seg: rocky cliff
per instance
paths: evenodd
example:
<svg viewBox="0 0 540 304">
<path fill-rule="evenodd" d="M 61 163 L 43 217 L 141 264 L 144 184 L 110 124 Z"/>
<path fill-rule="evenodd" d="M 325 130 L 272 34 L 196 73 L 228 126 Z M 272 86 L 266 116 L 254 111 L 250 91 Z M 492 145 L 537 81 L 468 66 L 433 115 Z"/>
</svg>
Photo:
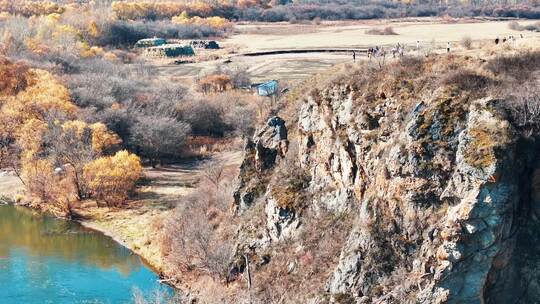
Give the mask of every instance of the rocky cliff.
<svg viewBox="0 0 540 304">
<path fill-rule="evenodd" d="M 251 257 L 255 274 L 268 272 L 267 268 L 280 268 L 282 277 L 298 277 L 301 282 L 288 282 L 289 286 L 305 290 L 288 291 L 286 302 L 341 303 L 533 303 L 539 299 L 538 272 L 540 249 L 536 240 L 540 226 L 536 215 L 540 205 L 540 153 L 534 136 L 525 136 L 502 96 L 494 97 L 493 90 L 501 76 L 490 74 L 484 62 L 465 59 L 446 58 L 444 65 L 428 60 L 421 62 L 402 62 L 378 71 L 364 68 L 328 82 L 295 101 L 301 104 L 289 123 L 275 116 L 248 142 L 235 199 L 238 216 L 251 218 L 239 229 L 238 252 Z M 333 232 L 334 242 L 320 243 L 328 231 L 321 216 L 341 225 Z M 475 71 L 448 72 L 448 66 L 457 62 L 474 66 Z M 325 269 L 314 269 L 306 259 L 306 255 L 325 261 Z M 246 265 L 237 263 L 235 270 L 244 271 Z M 312 282 L 310 276 L 323 276 L 320 280 Z M 287 280 L 275 277 L 273 282 Z"/>
</svg>

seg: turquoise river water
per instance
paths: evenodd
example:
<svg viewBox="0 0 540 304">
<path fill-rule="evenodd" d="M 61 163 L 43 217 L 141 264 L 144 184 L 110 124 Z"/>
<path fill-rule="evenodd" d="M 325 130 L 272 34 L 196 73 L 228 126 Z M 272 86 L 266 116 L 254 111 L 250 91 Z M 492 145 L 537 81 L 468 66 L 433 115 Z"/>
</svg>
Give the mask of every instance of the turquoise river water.
<svg viewBox="0 0 540 304">
<path fill-rule="evenodd" d="M 58 304 L 68 303 L 103 304 L 132 303 L 133 291 L 137 289 L 144 294 L 148 295 L 160 289 L 167 293 L 173 293 L 170 288 L 158 283 L 158 276 L 142 263 L 140 258 L 104 235 L 84 228 L 77 223 L 56 219 L 38 214 L 25 208 L 9 205 L 0 205 L 0 304 L 41 304 L 45 303 Z"/>
</svg>

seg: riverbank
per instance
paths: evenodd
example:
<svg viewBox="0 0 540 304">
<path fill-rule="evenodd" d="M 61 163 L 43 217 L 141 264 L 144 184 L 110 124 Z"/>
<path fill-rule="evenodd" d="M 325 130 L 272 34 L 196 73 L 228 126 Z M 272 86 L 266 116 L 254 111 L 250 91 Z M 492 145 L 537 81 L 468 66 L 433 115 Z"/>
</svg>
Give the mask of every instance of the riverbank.
<svg viewBox="0 0 540 304">
<path fill-rule="evenodd" d="M 110 238 L 99 232 L 87 229 L 75 222 L 51 217 L 26 207 L 9 204 L 0 206 L 0 285 L 10 287 L 0 289 L 1 304 L 82 303 L 133 303 L 133 292 L 134 288 L 149 298 L 156 290 L 173 295 L 175 290 L 161 284 L 159 276 L 136 255 Z"/>
<path fill-rule="evenodd" d="M 104 234 L 141 257 L 154 271 L 161 273 L 163 269 L 159 245 L 159 234 L 157 229 L 148 229 L 153 227 L 153 223 L 160 222 L 159 218 L 165 218 L 171 208 L 161 204 L 150 202 L 144 200 L 144 193 L 149 191 L 149 185 L 137 190 L 137 199 L 127 202 L 125 208 L 117 208 L 97 207 L 94 201 L 79 202 L 73 207 L 77 216 L 75 220 L 83 226 Z M 0 202 L 25 205 L 21 199 L 24 195 L 24 186 L 19 178 L 13 172 L 4 171 L 0 173 Z M 144 173 L 153 177 L 154 173 L 148 168 Z"/>
<path fill-rule="evenodd" d="M 75 214 L 74 220 L 78 222 L 83 226 L 101 233 L 111 238 L 137 255 L 164 280 L 168 278 L 166 266 L 162 258 L 161 247 L 164 226 L 175 206 L 182 202 L 182 198 L 194 191 L 202 168 L 210 161 L 216 161 L 231 166 L 239 166 L 242 158 L 242 152 L 233 151 L 217 153 L 208 160 L 202 161 L 194 161 L 157 168 L 145 168 L 143 181 L 136 190 L 135 196 L 118 208 L 98 206 L 94 200 L 87 200 L 75 203 L 72 207 Z M 14 173 L 3 172 L 0 176 L 0 198 L 10 202 L 19 203 L 24 194 L 24 186 Z M 169 285 L 176 286 L 175 282 L 167 281 Z"/>
</svg>

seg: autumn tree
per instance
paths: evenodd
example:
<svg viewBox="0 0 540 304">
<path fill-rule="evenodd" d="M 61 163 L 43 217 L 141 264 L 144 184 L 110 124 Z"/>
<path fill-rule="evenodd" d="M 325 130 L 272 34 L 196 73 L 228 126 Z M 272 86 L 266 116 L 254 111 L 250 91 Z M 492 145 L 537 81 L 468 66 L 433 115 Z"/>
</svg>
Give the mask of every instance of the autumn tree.
<svg viewBox="0 0 540 304">
<path fill-rule="evenodd" d="M 3 155 L 17 151 L 16 163 L 20 165 L 20 176 L 28 191 L 29 197 L 34 204 L 56 214 L 69 216 L 71 212 L 71 202 L 91 196 L 95 196 L 108 202 L 117 203 L 126 198 L 141 173 L 140 161 L 137 156 L 123 152 L 111 157 L 104 156 L 113 151 L 113 147 L 121 142 L 119 138 L 102 123 L 89 124 L 75 119 L 79 108 L 73 104 L 68 90 L 50 72 L 34 69 L 17 69 L 5 60 L 6 65 L 0 68 L 7 71 L 0 81 L 0 149 L 0 161 L 5 159 Z"/>
<path fill-rule="evenodd" d="M 90 194 L 88 188 L 82 178 L 84 166 L 99 156 L 103 155 L 103 151 L 121 142 L 117 136 L 111 132 L 101 123 L 89 124 L 77 120 L 69 121 L 59 124 L 57 120 L 53 120 L 49 119 L 49 128 L 44 137 L 46 149 L 46 153 L 58 166 L 62 166 L 64 173 L 71 178 L 76 191 L 77 200 L 85 198 Z"/>
<path fill-rule="evenodd" d="M 233 25 L 230 21 L 225 18 L 217 16 L 213 16 L 204 18 L 197 16 L 193 17 L 189 17 L 189 16 L 185 11 L 178 16 L 176 16 L 171 19 L 174 23 L 187 25 L 187 24 L 203 26 L 207 26 L 221 30 L 227 30 L 232 29 Z"/>
<path fill-rule="evenodd" d="M 109 206 L 118 206 L 127 199 L 128 195 L 134 188 L 137 181 L 142 175 L 142 167 L 139 157 L 124 150 L 117 153 L 113 156 L 100 157 L 84 166 L 84 178 L 90 190 L 92 196 L 98 200 L 104 202 Z"/>
<path fill-rule="evenodd" d="M 0 57 L 0 98 L 3 96 L 10 96 L 14 95 L 26 87 L 27 83 L 26 73 L 28 72 L 28 67 L 21 63 L 12 63 L 4 57 Z"/>
<path fill-rule="evenodd" d="M 230 76 L 226 74 L 212 74 L 199 79 L 198 84 L 198 89 L 204 93 L 217 92 L 222 92 L 233 88 L 233 84 Z"/>
<path fill-rule="evenodd" d="M 22 175 L 28 192 L 29 192 L 31 204 L 59 216 L 71 217 L 71 208 L 72 196 L 73 192 L 71 188 L 72 184 L 62 176 L 55 173 L 52 161 L 48 159 L 23 160 Z"/>
</svg>

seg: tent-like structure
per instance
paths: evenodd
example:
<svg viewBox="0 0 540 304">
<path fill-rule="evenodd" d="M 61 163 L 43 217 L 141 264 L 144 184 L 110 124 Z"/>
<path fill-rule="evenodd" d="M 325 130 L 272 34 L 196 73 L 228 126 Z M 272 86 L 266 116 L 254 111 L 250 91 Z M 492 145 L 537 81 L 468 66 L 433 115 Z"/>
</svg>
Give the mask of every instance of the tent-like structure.
<svg viewBox="0 0 540 304">
<path fill-rule="evenodd" d="M 167 42 L 166 40 L 162 38 L 158 38 L 154 37 L 155 38 L 151 38 L 143 39 L 139 40 L 135 45 L 137 47 L 142 48 L 158 46 L 167 44 Z"/>
<path fill-rule="evenodd" d="M 277 80 L 272 80 L 261 84 L 257 86 L 257 91 L 258 95 L 263 96 L 273 96 L 277 94 L 278 93 L 279 85 Z"/>
<path fill-rule="evenodd" d="M 167 44 L 158 46 L 145 48 L 144 55 L 148 57 L 175 57 L 192 56 L 196 55 L 192 47 L 188 45 L 174 44 Z"/>
</svg>

